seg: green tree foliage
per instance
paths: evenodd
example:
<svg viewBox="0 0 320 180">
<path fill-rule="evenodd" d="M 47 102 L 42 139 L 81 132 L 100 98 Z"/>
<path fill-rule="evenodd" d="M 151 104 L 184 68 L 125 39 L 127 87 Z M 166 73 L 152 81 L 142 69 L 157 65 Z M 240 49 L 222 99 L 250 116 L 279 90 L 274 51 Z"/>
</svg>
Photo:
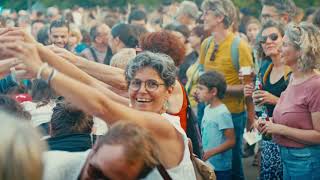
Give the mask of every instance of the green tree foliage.
<svg viewBox="0 0 320 180">
<path fill-rule="evenodd" d="M 21 9 L 28 9 L 28 4 L 32 4 L 38 1 L 42 3 L 47 6 L 51 6 L 55 5 L 61 8 L 71 8 L 75 5 L 86 7 L 103 6 L 107 6 L 113 8 L 115 7 L 126 8 L 128 3 L 135 5 L 140 4 L 144 5 L 148 7 L 155 7 L 161 4 L 162 0 L 0 0 L 0 6 L 3 6 L 5 8 L 9 8 L 18 10 Z M 260 0 L 233 0 L 237 7 L 242 8 L 247 8 L 256 14 L 258 14 L 261 8 Z M 294 0 L 298 7 L 305 9 L 309 7 L 313 7 L 320 6 L 320 0 Z M 193 0 L 199 5 L 200 5 L 203 0 Z M 181 0 L 175 0 L 178 1 L 183 1 Z"/>
</svg>

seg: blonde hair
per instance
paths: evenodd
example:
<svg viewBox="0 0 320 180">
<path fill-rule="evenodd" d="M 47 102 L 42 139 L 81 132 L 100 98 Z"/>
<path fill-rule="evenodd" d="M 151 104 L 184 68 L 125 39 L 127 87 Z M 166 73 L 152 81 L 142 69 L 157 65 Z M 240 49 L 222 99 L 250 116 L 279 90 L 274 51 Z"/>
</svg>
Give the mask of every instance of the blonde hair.
<svg viewBox="0 0 320 180">
<path fill-rule="evenodd" d="M 42 180 L 43 170 L 42 154 L 45 149 L 45 145 L 40 139 L 40 135 L 29 123 L 10 117 L 4 113 L 0 113 L 1 125 L 0 148 L 0 175 L 1 179 L 8 180 Z"/>
<path fill-rule="evenodd" d="M 77 38 L 77 43 L 80 43 L 82 40 L 82 35 L 80 29 L 74 25 L 70 25 L 70 33 L 68 34 L 72 35 L 75 35 Z"/>
<path fill-rule="evenodd" d="M 295 48 L 301 52 L 301 57 L 297 60 L 297 64 L 299 71 L 305 72 L 314 69 L 319 69 L 320 65 L 320 30 L 314 25 L 309 23 L 303 22 L 298 25 L 296 24 L 290 24 L 287 28 L 285 34 L 293 45 L 295 46 Z"/>
<path fill-rule="evenodd" d="M 119 52 L 114 55 L 110 61 L 110 65 L 116 67 L 123 69 L 127 69 L 126 68 L 131 59 L 135 58 L 136 54 L 136 53 L 135 49 L 131 48 L 124 48 L 119 51 Z"/>
</svg>

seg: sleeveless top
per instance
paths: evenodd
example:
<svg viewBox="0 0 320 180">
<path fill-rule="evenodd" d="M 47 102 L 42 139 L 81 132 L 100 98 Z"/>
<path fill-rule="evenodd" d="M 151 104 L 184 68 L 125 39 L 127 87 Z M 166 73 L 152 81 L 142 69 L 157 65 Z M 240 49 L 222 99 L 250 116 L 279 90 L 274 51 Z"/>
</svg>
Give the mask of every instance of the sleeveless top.
<svg viewBox="0 0 320 180">
<path fill-rule="evenodd" d="M 184 150 L 183 157 L 181 161 L 178 166 L 172 168 L 167 170 L 168 173 L 173 180 L 181 180 L 179 179 L 188 180 L 195 180 L 196 178 L 195 173 L 192 162 L 190 158 L 190 153 L 188 145 L 188 139 L 186 134 L 183 129 L 182 129 L 179 121 L 179 117 L 173 116 L 165 113 L 161 115 L 172 124 L 178 132 L 182 135 L 184 143 Z M 147 177 L 143 178 L 143 180 L 163 180 L 163 179 L 157 169 L 154 169 L 149 173 Z"/>
<path fill-rule="evenodd" d="M 183 103 L 181 108 L 179 112 L 174 114 L 169 114 L 175 116 L 179 116 L 180 118 L 180 123 L 182 128 L 186 133 L 187 127 L 187 112 L 188 102 L 187 98 L 188 98 L 185 90 L 183 86 L 180 81 L 178 81 L 182 89 L 183 93 Z"/>
</svg>

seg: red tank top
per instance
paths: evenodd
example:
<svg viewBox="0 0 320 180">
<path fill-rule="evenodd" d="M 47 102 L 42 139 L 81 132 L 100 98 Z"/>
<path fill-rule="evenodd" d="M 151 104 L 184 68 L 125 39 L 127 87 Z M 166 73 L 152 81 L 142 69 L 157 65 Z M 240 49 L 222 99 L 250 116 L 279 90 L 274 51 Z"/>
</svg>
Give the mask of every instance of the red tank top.
<svg viewBox="0 0 320 180">
<path fill-rule="evenodd" d="M 170 115 L 179 116 L 180 118 L 180 122 L 181 126 L 184 130 L 186 133 L 187 125 L 187 108 L 188 106 L 187 95 L 184 88 L 182 84 L 178 81 L 182 89 L 183 93 L 183 102 L 182 107 L 178 113 L 172 114 Z"/>
</svg>

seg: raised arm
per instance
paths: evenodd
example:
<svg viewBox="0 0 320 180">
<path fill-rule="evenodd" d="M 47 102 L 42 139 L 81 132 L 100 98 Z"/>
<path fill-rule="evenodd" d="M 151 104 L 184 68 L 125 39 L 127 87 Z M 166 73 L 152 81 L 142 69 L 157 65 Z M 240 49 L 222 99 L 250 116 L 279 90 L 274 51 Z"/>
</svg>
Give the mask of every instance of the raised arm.
<svg viewBox="0 0 320 180">
<path fill-rule="evenodd" d="M 167 138 L 176 136 L 176 132 L 173 126 L 160 115 L 155 113 L 138 111 L 118 103 L 99 91 L 60 72 L 57 72 L 53 77 L 53 68 L 49 67 L 45 67 L 38 54 L 37 49 L 33 44 L 23 43 L 18 46 L 15 44 L 6 44 L 8 53 L 22 59 L 27 66 L 29 71 L 35 76 L 42 67 L 44 67 L 40 74 L 42 78 L 46 80 L 50 79 L 49 84 L 56 92 L 64 96 L 69 102 L 82 109 L 86 112 L 95 116 L 99 117 L 104 120 L 109 124 L 112 124 L 120 120 L 126 120 L 134 122 L 150 130 L 151 133 L 155 135 L 156 138 Z"/>
<path fill-rule="evenodd" d="M 124 75 L 124 70 L 114 67 L 91 61 L 88 60 L 83 57 L 74 55 L 74 54 L 64 49 L 56 47 L 51 46 L 50 49 L 60 56 L 66 59 L 73 64 L 90 75 L 103 82 L 115 88 L 122 90 L 126 90 L 127 86 Z"/>
</svg>

